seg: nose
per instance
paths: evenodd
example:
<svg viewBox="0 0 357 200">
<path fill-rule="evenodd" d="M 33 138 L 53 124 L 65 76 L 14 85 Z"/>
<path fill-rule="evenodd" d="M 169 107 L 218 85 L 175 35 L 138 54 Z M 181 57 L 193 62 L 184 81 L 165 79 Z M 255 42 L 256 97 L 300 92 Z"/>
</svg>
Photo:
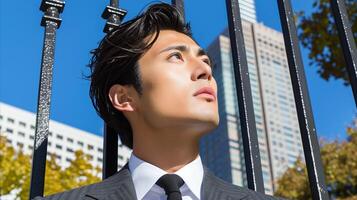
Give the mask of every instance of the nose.
<svg viewBox="0 0 357 200">
<path fill-rule="evenodd" d="M 192 74 L 192 80 L 197 81 L 195 80 L 202 79 L 206 79 L 209 81 L 211 81 L 212 77 L 212 71 L 211 66 L 210 66 L 202 61 L 201 59 L 197 58 L 193 58 L 192 61 L 192 66 L 194 66 L 194 70 Z"/>
</svg>

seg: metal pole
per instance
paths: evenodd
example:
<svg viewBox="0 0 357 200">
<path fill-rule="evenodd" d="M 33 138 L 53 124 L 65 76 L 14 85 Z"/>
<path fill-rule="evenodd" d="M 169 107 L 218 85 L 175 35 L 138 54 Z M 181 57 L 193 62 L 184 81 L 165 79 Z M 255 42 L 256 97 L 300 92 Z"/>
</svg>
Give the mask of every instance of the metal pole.
<svg viewBox="0 0 357 200">
<path fill-rule="evenodd" d="M 324 175 L 316 132 L 313 117 L 305 75 L 303 63 L 301 58 L 293 12 L 290 0 L 278 0 L 278 4 L 283 33 L 286 49 L 287 59 L 288 57 L 289 68 L 292 84 L 300 129 L 306 163 L 310 185 L 311 192 L 313 200 L 324 200 L 329 199 L 327 189 L 325 183 Z"/>
<path fill-rule="evenodd" d="M 122 9 L 118 8 L 119 4 L 119 1 L 117 0 L 110 0 L 110 5 L 106 7 L 104 11 L 103 12 L 101 17 L 107 21 L 103 30 L 104 33 L 108 33 L 109 32 L 114 28 L 119 26 L 121 22 L 121 21 L 124 17 L 126 14 L 128 12 Z"/>
<path fill-rule="evenodd" d="M 50 108 L 51 95 L 54 58 L 55 43 L 56 35 L 56 29 L 60 27 L 61 21 L 59 14 L 63 12 L 65 2 L 58 0 L 43 0 L 39 9 L 45 13 L 40 24 L 45 27 L 44 43 L 42 52 L 41 71 L 39 87 L 36 121 L 36 126 L 34 144 L 34 148 L 32 164 L 30 194 L 29 198 L 32 199 L 37 196 L 43 196 L 45 175 L 47 148 L 49 124 Z"/>
<path fill-rule="evenodd" d="M 102 178 L 103 180 L 111 176 L 117 172 L 118 164 L 118 136 L 117 132 L 106 124 L 105 123 L 104 136 L 103 161 Z"/>
<path fill-rule="evenodd" d="M 105 124 L 104 127 L 103 153 L 103 160 L 102 179 L 105 179 L 111 176 L 117 172 L 118 164 L 118 133 L 112 128 Z M 110 0 L 110 5 L 106 7 L 102 14 L 102 18 L 107 20 L 103 32 L 107 33 L 120 25 L 121 21 L 124 17 L 126 15 L 126 11 L 122 9 L 118 8 L 119 4 L 118 0 Z"/>
<path fill-rule="evenodd" d="M 349 20 L 344 0 L 331 0 L 331 6 L 333 13 L 341 44 L 345 61 L 346 63 L 347 71 L 349 76 L 350 82 L 354 96 L 356 107 L 357 105 L 357 50 L 352 31 L 352 25 Z"/>
<path fill-rule="evenodd" d="M 184 3 L 184 1 L 182 0 L 173 0 L 171 1 L 174 6 L 175 4 L 175 7 L 179 10 L 183 17 L 184 20 L 185 18 Z"/>
<path fill-rule="evenodd" d="M 258 192 L 264 193 L 264 187 L 258 141 L 252 97 L 250 83 L 248 67 L 247 62 L 242 28 L 239 5 L 239 0 L 226 0 L 230 38 L 231 45 L 235 79 L 236 81 L 236 89 L 239 108 L 239 116 L 241 127 L 244 151 L 245 162 L 247 175 L 248 188 L 249 188 Z"/>
</svg>

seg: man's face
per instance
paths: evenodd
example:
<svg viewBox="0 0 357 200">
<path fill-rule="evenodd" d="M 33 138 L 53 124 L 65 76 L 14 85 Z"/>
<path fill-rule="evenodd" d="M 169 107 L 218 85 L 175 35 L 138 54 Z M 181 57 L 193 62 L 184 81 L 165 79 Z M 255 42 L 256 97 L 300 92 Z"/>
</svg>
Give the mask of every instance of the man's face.
<svg viewBox="0 0 357 200">
<path fill-rule="evenodd" d="M 176 128 L 176 130 L 182 130 L 199 134 L 206 133 L 217 127 L 219 120 L 217 96 L 217 85 L 215 80 L 212 75 L 212 71 L 209 58 L 199 46 L 189 37 L 184 34 L 170 30 L 161 30 L 157 40 L 153 45 L 139 60 L 139 69 L 141 76 L 143 90 L 143 94 L 136 101 L 137 111 L 140 117 L 150 126 L 157 129 L 168 128 Z M 205 87 L 210 88 L 213 92 L 213 96 L 206 93 L 195 95 L 196 92 Z"/>
</svg>

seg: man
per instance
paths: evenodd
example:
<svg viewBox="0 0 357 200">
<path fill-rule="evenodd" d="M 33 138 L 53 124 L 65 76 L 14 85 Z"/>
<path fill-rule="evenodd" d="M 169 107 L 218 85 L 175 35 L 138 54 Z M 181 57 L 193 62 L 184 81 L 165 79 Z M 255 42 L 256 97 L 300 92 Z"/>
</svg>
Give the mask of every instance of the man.
<svg viewBox="0 0 357 200">
<path fill-rule="evenodd" d="M 107 123 L 118 131 L 123 144 L 133 149 L 129 162 L 116 174 L 101 182 L 44 198 L 47 199 L 65 199 L 132 200 L 136 199 L 143 200 L 161 199 L 178 200 L 182 199 L 191 200 L 203 199 L 208 200 L 233 199 L 274 199 L 272 197 L 230 184 L 216 177 L 206 168 L 202 164 L 199 154 L 199 139 L 205 134 L 217 127 L 219 122 L 216 81 L 212 75 L 212 62 L 206 53 L 192 38 L 189 25 L 185 24 L 179 12 L 173 7 L 167 4 L 162 3 L 152 5 L 143 13 L 135 18 L 123 24 L 104 38 L 97 49 L 93 51 L 93 57 L 90 64 L 91 74 L 90 94 L 94 106 L 99 114 Z"/>
</svg>

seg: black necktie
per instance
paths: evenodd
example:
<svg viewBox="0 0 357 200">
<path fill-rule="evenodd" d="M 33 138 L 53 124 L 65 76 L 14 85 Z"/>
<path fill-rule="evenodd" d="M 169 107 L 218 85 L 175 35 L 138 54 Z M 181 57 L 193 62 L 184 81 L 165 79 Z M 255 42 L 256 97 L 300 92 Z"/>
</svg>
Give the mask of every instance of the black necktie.
<svg viewBox="0 0 357 200">
<path fill-rule="evenodd" d="M 182 200 L 182 196 L 179 188 L 184 184 L 184 183 L 183 179 L 179 176 L 175 174 L 164 174 L 156 183 L 157 185 L 164 189 L 167 196 L 168 196 L 167 200 Z"/>
</svg>

